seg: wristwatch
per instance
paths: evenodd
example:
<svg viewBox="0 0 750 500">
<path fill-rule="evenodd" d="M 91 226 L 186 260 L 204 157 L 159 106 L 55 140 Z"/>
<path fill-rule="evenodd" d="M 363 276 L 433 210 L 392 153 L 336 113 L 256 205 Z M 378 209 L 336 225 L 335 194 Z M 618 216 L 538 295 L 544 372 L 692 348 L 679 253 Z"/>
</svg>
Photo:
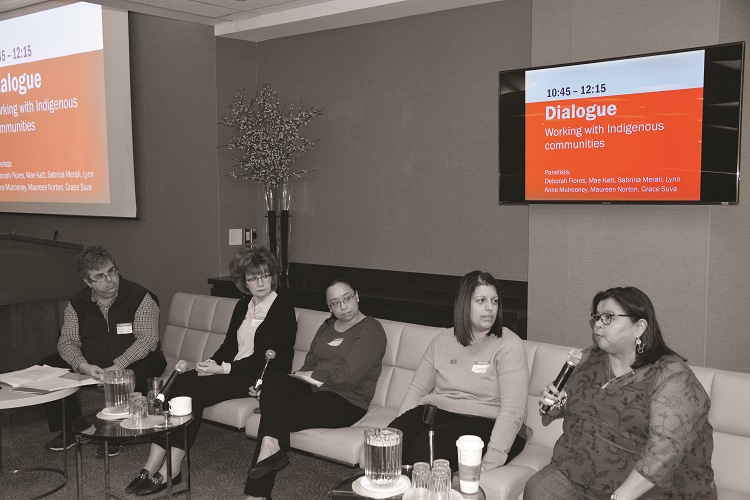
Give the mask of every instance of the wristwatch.
<svg viewBox="0 0 750 500">
<path fill-rule="evenodd" d="M 612 493 L 610 497 L 610 500 L 617 500 L 617 494 L 613 493 Z"/>
</svg>

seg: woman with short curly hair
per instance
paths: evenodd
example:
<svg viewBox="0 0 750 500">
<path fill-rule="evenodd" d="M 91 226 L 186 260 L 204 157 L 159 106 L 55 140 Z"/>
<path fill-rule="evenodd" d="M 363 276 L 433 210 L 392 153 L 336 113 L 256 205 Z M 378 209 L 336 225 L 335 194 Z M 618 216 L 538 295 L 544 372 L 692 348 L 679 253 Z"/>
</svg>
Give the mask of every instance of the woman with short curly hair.
<svg viewBox="0 0 750 500">
<path fill-rule="evenodd" d="M 193 421 L 187 426 L 188 447 L 192 446 L 200 427 L 204 408 L 227 400 L 247 397 L 249 388 L 255 384 L 265 364 L 265 353 L 269 350 L 275 351 L 276 355 L 269 363 L 268 368 L 287 373 L 291 371 L 297 326 L 295 312 L 290 298 L 275 293 L 278 282 L 279 265 L 274 255 L 264 248 L 252 249 L 241 248 L 230 262 L 231 278 L 245 296 L 235 306 L 224 342 L 212 356 L 181 376 L 170 395 L 170 399 L 179 396 L 188 396 L 192 398 Z M 139 495 L 147 495 L 161 491 L 166 488 L 165 444 L 161 438 L 152 443 L 150 455 L 144 467 L 127 488 L 127 492 Z M 182 430 L 174 433 L 171 450 L 173 485 L 181 482 L 180 465 L 184 455 Z"/>
</svg>

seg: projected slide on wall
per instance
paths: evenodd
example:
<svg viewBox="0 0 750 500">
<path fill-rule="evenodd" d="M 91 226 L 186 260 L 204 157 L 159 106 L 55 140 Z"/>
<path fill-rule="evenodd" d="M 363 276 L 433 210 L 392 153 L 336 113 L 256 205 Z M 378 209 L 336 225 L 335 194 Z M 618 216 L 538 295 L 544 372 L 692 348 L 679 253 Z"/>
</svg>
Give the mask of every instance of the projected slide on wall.
<svg viewBox="0 0 750 500">
<path fill-rule="evenodd" d="M 526 71 L 526 130 L 526 200 L 618 200 L 698 201 L 701 195 L 701 139 L 703 114 L 704 50 L 687 52 Z"/>
<path fill-rule="evenodd" d="M 124 59 L 125 71 L 113 79 L 107 70 L 118 65 L 108 60 L 104 50 L 107 43 L 105 20 L 107 16 L 99 5 L 75 3 L 11 19 L 0 22 L 0 211 L 78 215 L 94 215 L 134 217 L 135 211 L 127 43 L 127 13 L 121 13 L 125 23 L 113 29 L 115 42 L 110 44 L 110 54 L 122 52 L 109 60 Z M 107 78 L 114 82 L 107 86 Z"/>
</svg>

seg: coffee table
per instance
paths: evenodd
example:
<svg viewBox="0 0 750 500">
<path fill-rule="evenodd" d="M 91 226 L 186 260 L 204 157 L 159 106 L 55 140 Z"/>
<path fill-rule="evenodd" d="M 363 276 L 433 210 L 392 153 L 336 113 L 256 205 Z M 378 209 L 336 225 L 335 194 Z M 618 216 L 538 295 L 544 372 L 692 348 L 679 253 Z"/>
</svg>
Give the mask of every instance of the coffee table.
<svg viewBox="0 0 750 500">
<path fill-rule="evenodd" d="M 352 485 L 356 480 L 364 475 L 364 469 L 359 468 L 354 474 L 335 485 L 329 493 L 329 498 L 332 500 L 364 499 L 369 497 L 363 497 L 352 490 Z M 470 494 L 462 493 L 463 498 L 467 500 L 486 500 L 486 496 L 484 490 L 480 487 L 478 492 L 474 494 Z M 459 481 L 457 473 L 452 477 L 452 489 L 459 492 Z M 412 466 L 402 466 L 402 473 L 411 479 Z M 404 493 L 386 498 L 385 500 L 396 499 L 403 499 Z"/>
<path fill-rule="evenodd" d="M 6 409 L 26 407 L 42 404 L 58 400 L 62 400 L 63 443 L 66 443 L 67 437 L 65 415 L 65 405 L 64 398 L 78 391 L 78 387 L 67 388 L 40 395 L 35 394 L 11 391 L 11 387 L 5 384 L 0 384 L 3 387 L 0 391 L 0 409 Z M 39 467 L 3 471 L 2 462 L 2 429 L 0 425 L 0 474 L 5 473 L 15 474 L 29 472 L 50 472 L 61 475 L 63 479 L 61 483 L 52 489 L 42 494 L 30 498 L 30 500 L 36 500 L 52 494 L 58 491 L 66 485 L 68 480 L 67 469 L 67 449 L 64 450 L 63 457 L 63 469 Z"/>
<path fill-rule="evenodd" d="M 104 450 L 105 499 L 129 500 L 112 491 L 110 484 L 110 472 L 108 451 L 110 442 L 117 445 L 122 444 L 134 444 L 150 442 L 154 437 L 160 436 L 164 437 L 166 446 L 167 478 L 166 498 L 171 500 L 174 496 L 185 495 L 190 500 L 191 496 L 190 459 L 190 454 L 187 444 L 187 432 L 184 432 L 184 442 L 186 466 L 183 472 L 187 488 L 178 492 L 173 492 L 172 477 L 170 434 L 178 430 L 184 430 L 185 426 L 193 421 L 193 415 L 181 416 L 172 416 L 169 427 L 164 428 L 128 429 L 121 426 L 122 419 L 112 420 L 99 418 L 98 414 L 79 417 L 73 424 L 76 441 L 77 491 L 79 500 L 83 500 L 82 475 L 81 439 L 103 442 Z"/>
</svg>

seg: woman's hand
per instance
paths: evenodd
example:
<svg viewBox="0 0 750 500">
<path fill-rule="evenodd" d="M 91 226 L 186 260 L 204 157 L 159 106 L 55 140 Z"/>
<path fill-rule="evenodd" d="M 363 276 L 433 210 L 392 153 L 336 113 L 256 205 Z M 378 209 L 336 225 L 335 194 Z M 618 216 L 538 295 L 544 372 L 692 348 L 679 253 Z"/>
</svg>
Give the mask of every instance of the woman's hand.
<svg viewBox="0 0 750 500">
<path fill-rule="evenodd" d="M 210 359 L 202 362 L 198 362 L 196 366 L 196 370 L 199 376 L 205 376 L 224 373 L 223 368 L 221 365 L 216 364 L 213 360 Z"/>
<path fill-rule="evenodd" d="M 249 393 L 248 391 L 249 396 L 254 397 L 259 397 L 261 392 L 262 386 L 260 387 L 256 390 L 254 386 L 250 386 L 249 389 Z"/>
<path fill-rule="evenodd" d="M 540 411 L 541 414 L 541 407 L 545 405 L 551 406 L 567 398 L 567 394 L 564 389 L 559 392 L 553 383 L 549 383 L 543 390 L 540 397 L 538 402 Z"/>
</svg>

